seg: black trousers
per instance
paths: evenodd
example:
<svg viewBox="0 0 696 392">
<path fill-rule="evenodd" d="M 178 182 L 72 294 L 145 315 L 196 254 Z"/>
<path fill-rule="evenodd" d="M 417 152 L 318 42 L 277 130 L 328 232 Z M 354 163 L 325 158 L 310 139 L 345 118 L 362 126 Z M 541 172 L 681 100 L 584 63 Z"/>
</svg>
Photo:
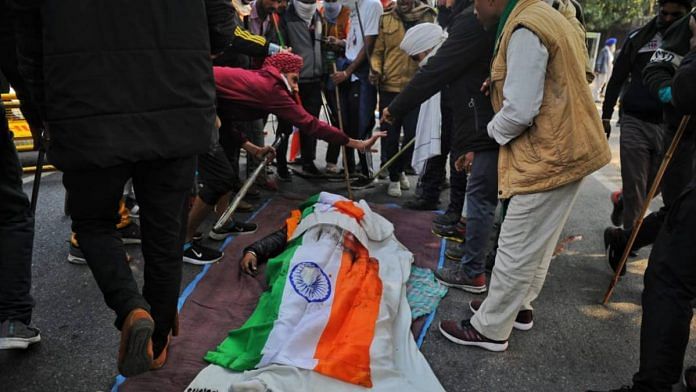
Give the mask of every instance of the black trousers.
<svg viewBox="0 0 696 392">
<path fill-rule="evenodd" d="M 182 273 L 183 244 L 188 210 L 186 207 L 197 160 L 193 157 L 137 162 L 114 167 L 79 171 L 66 171 L 63 176 L 63 182 L 70 195 L 69 206 L 73 222 L 72 227 L 88 264 L 108 306 L 116 313 L 116 327 L 120 329 L 127 315 L 136 308 L 142 308 L 150 311 L 155 322 L 155 332 L 152 337 L 155 347 L 163 345 L 174 323 Z M 124 185 L 132 177 L 135 192 L 138 196 L 142 237 L 142 247 L 145 263 L 142 296 L 126 261 L 126 255 L 120 236 L 115 227 L 118 220 L 118 207 Z"/>
<path fill-rule="evenodd" d="M 325 82 L 326 87 L 324 92 L 330 112 L 330 116 L 329 116 L 331 124 L 337 128 L 339 128 L 340 124 L 338 120 L 339 111 L 338 110 L 338 103 L 336 97 L 336 86 L 330 81 L 329 77 Z M 337 164 L 341 150 L 341 146 L 337 144 L 329 144 L 326 153 L 326 163 Z M 349 98 L 349 83 L 344 82 L 339 89 L 340 99 L 342 103 Z M 344 127 L 348 122 L 345 112 L 341 112 L 343 118 L 342 119 Z"/>
<path fill-rule="evenodd" d="M 690 325 L 693 314 L 691 302 L 696 296 L 696 181 L 692 183 L 672 205 L 652 250 L 644 279 L 645 286 L 642 298 L 643 312 L 641 330 L 640 365 L 639 371 L 633 376 L 634 390 L 643 391 L 672 391 L 672 385 L 679 381 L 682 369 L 685 352 L 689 339 Z"/>
<path fill-rule="evenodd" d="M 0 121 L 0 322 L 10 319 L 20 321 L 26 324 L 30 324 L 34 301 L 30 294 L 31 284 L 31 269 L 34 228 L 34 218 L 30 208 L 30 203 L 22 188 L 22 172 L 15 147 L 6 121 L 4 108 L 0 103 L 0 110 L 2 114 Z"/>
<path fill-rule="evenodd" d="M 692 179 L 695 172 L 696 141 L 693 127 L 696 127 L 692 120 L 691 131 L 687 130 L 672 158 L 670 164 L 665 172 L 661 186 L 661 190 L 663 199 L 665 205 L 661 209 L 646 216 L 636 238 L 633 249 L 637 249 L 652 244 L 656 239 L 661 230 L 665 217 L 668 213 L 672 205 L 682 193 Z M 664 152 L 668 149 L 676 132 L 674 129 L 669 129 L 665 141 Z M 631 233 L 631 229 L 624 229 L 624 240 L 627 241 Z"/>
<path fill-rule="evenodd" d="M 321 85 L 319 81 L 308 83 L 299 83 L 299 95 L 302 105 L 307 112 L 313 116 L 319 118 L 322 105 Z M 316 138 L 300 132 L 301 155 L 303 164 L 310 164 L 316 159 L 316 146 L 317 142 Z M 287 153 L 289 136 L 279 146 L 276 160 L 281 167 L 287 165 Z M 290 135 L 292 132 L 292 124 L 281 120 L 278 126 L 278 131 Z"/>
<path fill-rule="evenodd" d="M 443 100 L 441 107 L 442 124 L 441 143 L 441 155 L 432 158 L 428 160 L 422 173 L 419 178 L 417 193 L 422 198 L 430 202 L 439 202 L 441 186 L 444 182 L 446 178 L 446 169 L 448 154 L 450 159 L 450 203 L 446 210 L 461 213 L 466 195 L 467 181 L 467 177 L 465 171 L 459 172 L 455 169 L 454 164 L 462 152 L 463 147 L 454 142 L 462 138 L 455 138 L 453 127 L 453 109 Z"/>
<path fill-rule="evenodd" d="M 380 122 L 381 130 L 387 132 L 386 138 L 382 139 L 381 146 L 381 164 L 383 165 L 410 141 L 414 138 L 418 121 L 419 111 L 419 107 L 409 112 L 403 119 L 397 119 L 392 123 Z M 406 166 L 410 164 L 414 148 L 410 147 L 389 169 L 389 175 L 390 181 L 398 181 L 401 174 Z M 379 110 L 380 116 L 383 111 L 395 98 L 399 93 L 380 91 L 379 96 Z M 400 143 L 402 127 L 403 128 L 404 138 Z"/>
</svg>

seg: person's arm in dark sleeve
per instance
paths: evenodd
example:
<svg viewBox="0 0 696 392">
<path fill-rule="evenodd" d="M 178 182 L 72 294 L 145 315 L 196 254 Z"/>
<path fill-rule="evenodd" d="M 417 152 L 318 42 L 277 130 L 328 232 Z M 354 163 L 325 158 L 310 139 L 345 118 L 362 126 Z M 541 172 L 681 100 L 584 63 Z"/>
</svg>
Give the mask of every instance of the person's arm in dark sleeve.
<svg viewBox="0 0 696 392">
<path fill-rule="evenodd" d="M 43 0 L 10 0 L 7 4 L 13 13 L 14 29 L 16 36 L 19 72 L 26 84 L 32 99 L 38 105 L 41 117 L 45 122 L 45 102 L 43 68 L 43 26 L 41 12 Z"/>
<path fill-rule="evenodd" d="M 279 255 L 283 252 L 287 245 L 287 227 L 285 224 L 283 228 L 255 242 L 251 245 L 244 249 L 244 253 L 252 252 L 256 255 L 258 262 L 265 262 L 270 259 Z"/>
<path fill-rule="evenodd" d="M 676 22 L 668 29 L 664 36 L 662 45 L 655 53 L 648 64 L 643 71 L 643 81 L 653 95 L 659 98 L 662 103 L 670 103 L 672 96 L 672 79 L 684 56 L 690 50 L 689 41 L 691 37 L 691 31 L 689 27 L 689 21 L 693 16 L 692 13 Z"/>
<path fill-rule="evenodd" d="M 470 66 L 478 61 L 478 56 L 483 56 L 485 51 L 490 47 L 488 43 L 490 39 L 479 25 L 475 17 L 471 14 L 467 16 L 454 16 L 460 20 L 454 21 L 449 32 L 449 36 L 440 48 L 415 75 L 411 81 L 391 103 L 388 108 L 391 115 L 396 118 L 402 118 L 452 81 L 457 79 L 463 73 L 467 72 Z"/>
<path fill-rule="evenodd" d="M 623 86 L 630 74 L 632 66 L 631 61 L 631 54 L 634 49 L 634 42 L 630 37 L 616 58 L 612 74 L 606 88 L 605 99 L 602 108 L 602 119 L 610 120 L 612 117 L 614 112 L 614 108 L 617 102 Z"/>
<path fill-rule="evenodd" d="M 692 114 L 696 113 L 696 50 L 692 50 L 683 60 L 680 67 L 677 71 L 673 81 L 673 103 L 676 108 L 683 113 Z"/>
<path fill-rule="evenodd" d="M 234 9 L 229 1 L 223 0 L 205 0 L 210 38 L 211 54 L 218 55 L 227 50 L 233 50 L 239 53 L 255 57 L 264 57 L 275 53 L 280 49 L 277 45 L 271 44 L 262 36 L 255 35 L 245 30 L 237 24 L 234 14 Z"/>
</svg>

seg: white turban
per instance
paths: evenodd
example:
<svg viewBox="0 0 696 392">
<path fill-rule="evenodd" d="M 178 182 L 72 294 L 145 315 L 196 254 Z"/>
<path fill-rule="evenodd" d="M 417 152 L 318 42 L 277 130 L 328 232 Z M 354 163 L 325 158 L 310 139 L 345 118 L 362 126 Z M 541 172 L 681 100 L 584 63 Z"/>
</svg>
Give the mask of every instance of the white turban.
<svg viewBox="0 0 696 392">
<path fill-rule="evenodd" d="M 438 24 L 430 23 L 422 23 L 408 29 L 399 47 L 410 56 L 412 56 L 426 51 L 438 46 L 447 38 L 447 34 Z"/>
</svg>

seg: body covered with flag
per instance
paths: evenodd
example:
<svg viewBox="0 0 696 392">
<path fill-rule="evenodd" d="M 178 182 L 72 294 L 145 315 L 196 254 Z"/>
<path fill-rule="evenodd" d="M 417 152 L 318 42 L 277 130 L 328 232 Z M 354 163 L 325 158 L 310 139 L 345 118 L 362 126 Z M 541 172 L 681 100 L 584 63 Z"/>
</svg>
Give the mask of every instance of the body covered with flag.
<svg viewBox="0 0 696 392">
<path fill-rule="evenodd" d="M 286 223 L 287 244 L 283 252 L 268 261 L 266 272 L 268 288 L 262 295 L 254 312 L 241 328 L 231 331 L 225 340 L 204 358 L 213 364 L 202 371 L 188 387 L 195 390 L 350 391 L 370 389 L 382 391 L 443 391 L 442 387 L 417 347 L 411 332 L 411 312 L 406 297 L 406 284 L 414 256 L 395 238 L 393 225 L 383 217 L 373 212 L 365 201 L 355 203 L 336 195 L 322 193 L 304 203 L 299 210 L 293 211 Z"/>
</svg>

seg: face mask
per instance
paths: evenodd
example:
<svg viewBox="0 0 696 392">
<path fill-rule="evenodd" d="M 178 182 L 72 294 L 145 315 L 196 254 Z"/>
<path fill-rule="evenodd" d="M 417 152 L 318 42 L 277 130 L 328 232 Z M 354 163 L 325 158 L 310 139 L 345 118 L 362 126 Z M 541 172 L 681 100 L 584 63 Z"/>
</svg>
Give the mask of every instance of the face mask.
<svg viewBox="0 0 696 392">
<path fill-rule="evenodd" d="M 317 8 L 317 2 L 311 4 L 305 3 L 298 1 L 293 2 L 295 10 L 298 16 L 307 23 L 309 24 L 316 12 Z"/>
<path fill-rule="evenodd" d="M 357 7 L 357 0 L 341 0 L 341 4 L 345 7 L 352 11 Z"/>
<path fill-rule="evenodd" d="M 325 2 L 324 5 L 324 15 L 327 19 L 334 22 L 339 15 L 341 11 L 342 7 L 342 6 L 339 2 L 329 3 Z"/>
</svg>

